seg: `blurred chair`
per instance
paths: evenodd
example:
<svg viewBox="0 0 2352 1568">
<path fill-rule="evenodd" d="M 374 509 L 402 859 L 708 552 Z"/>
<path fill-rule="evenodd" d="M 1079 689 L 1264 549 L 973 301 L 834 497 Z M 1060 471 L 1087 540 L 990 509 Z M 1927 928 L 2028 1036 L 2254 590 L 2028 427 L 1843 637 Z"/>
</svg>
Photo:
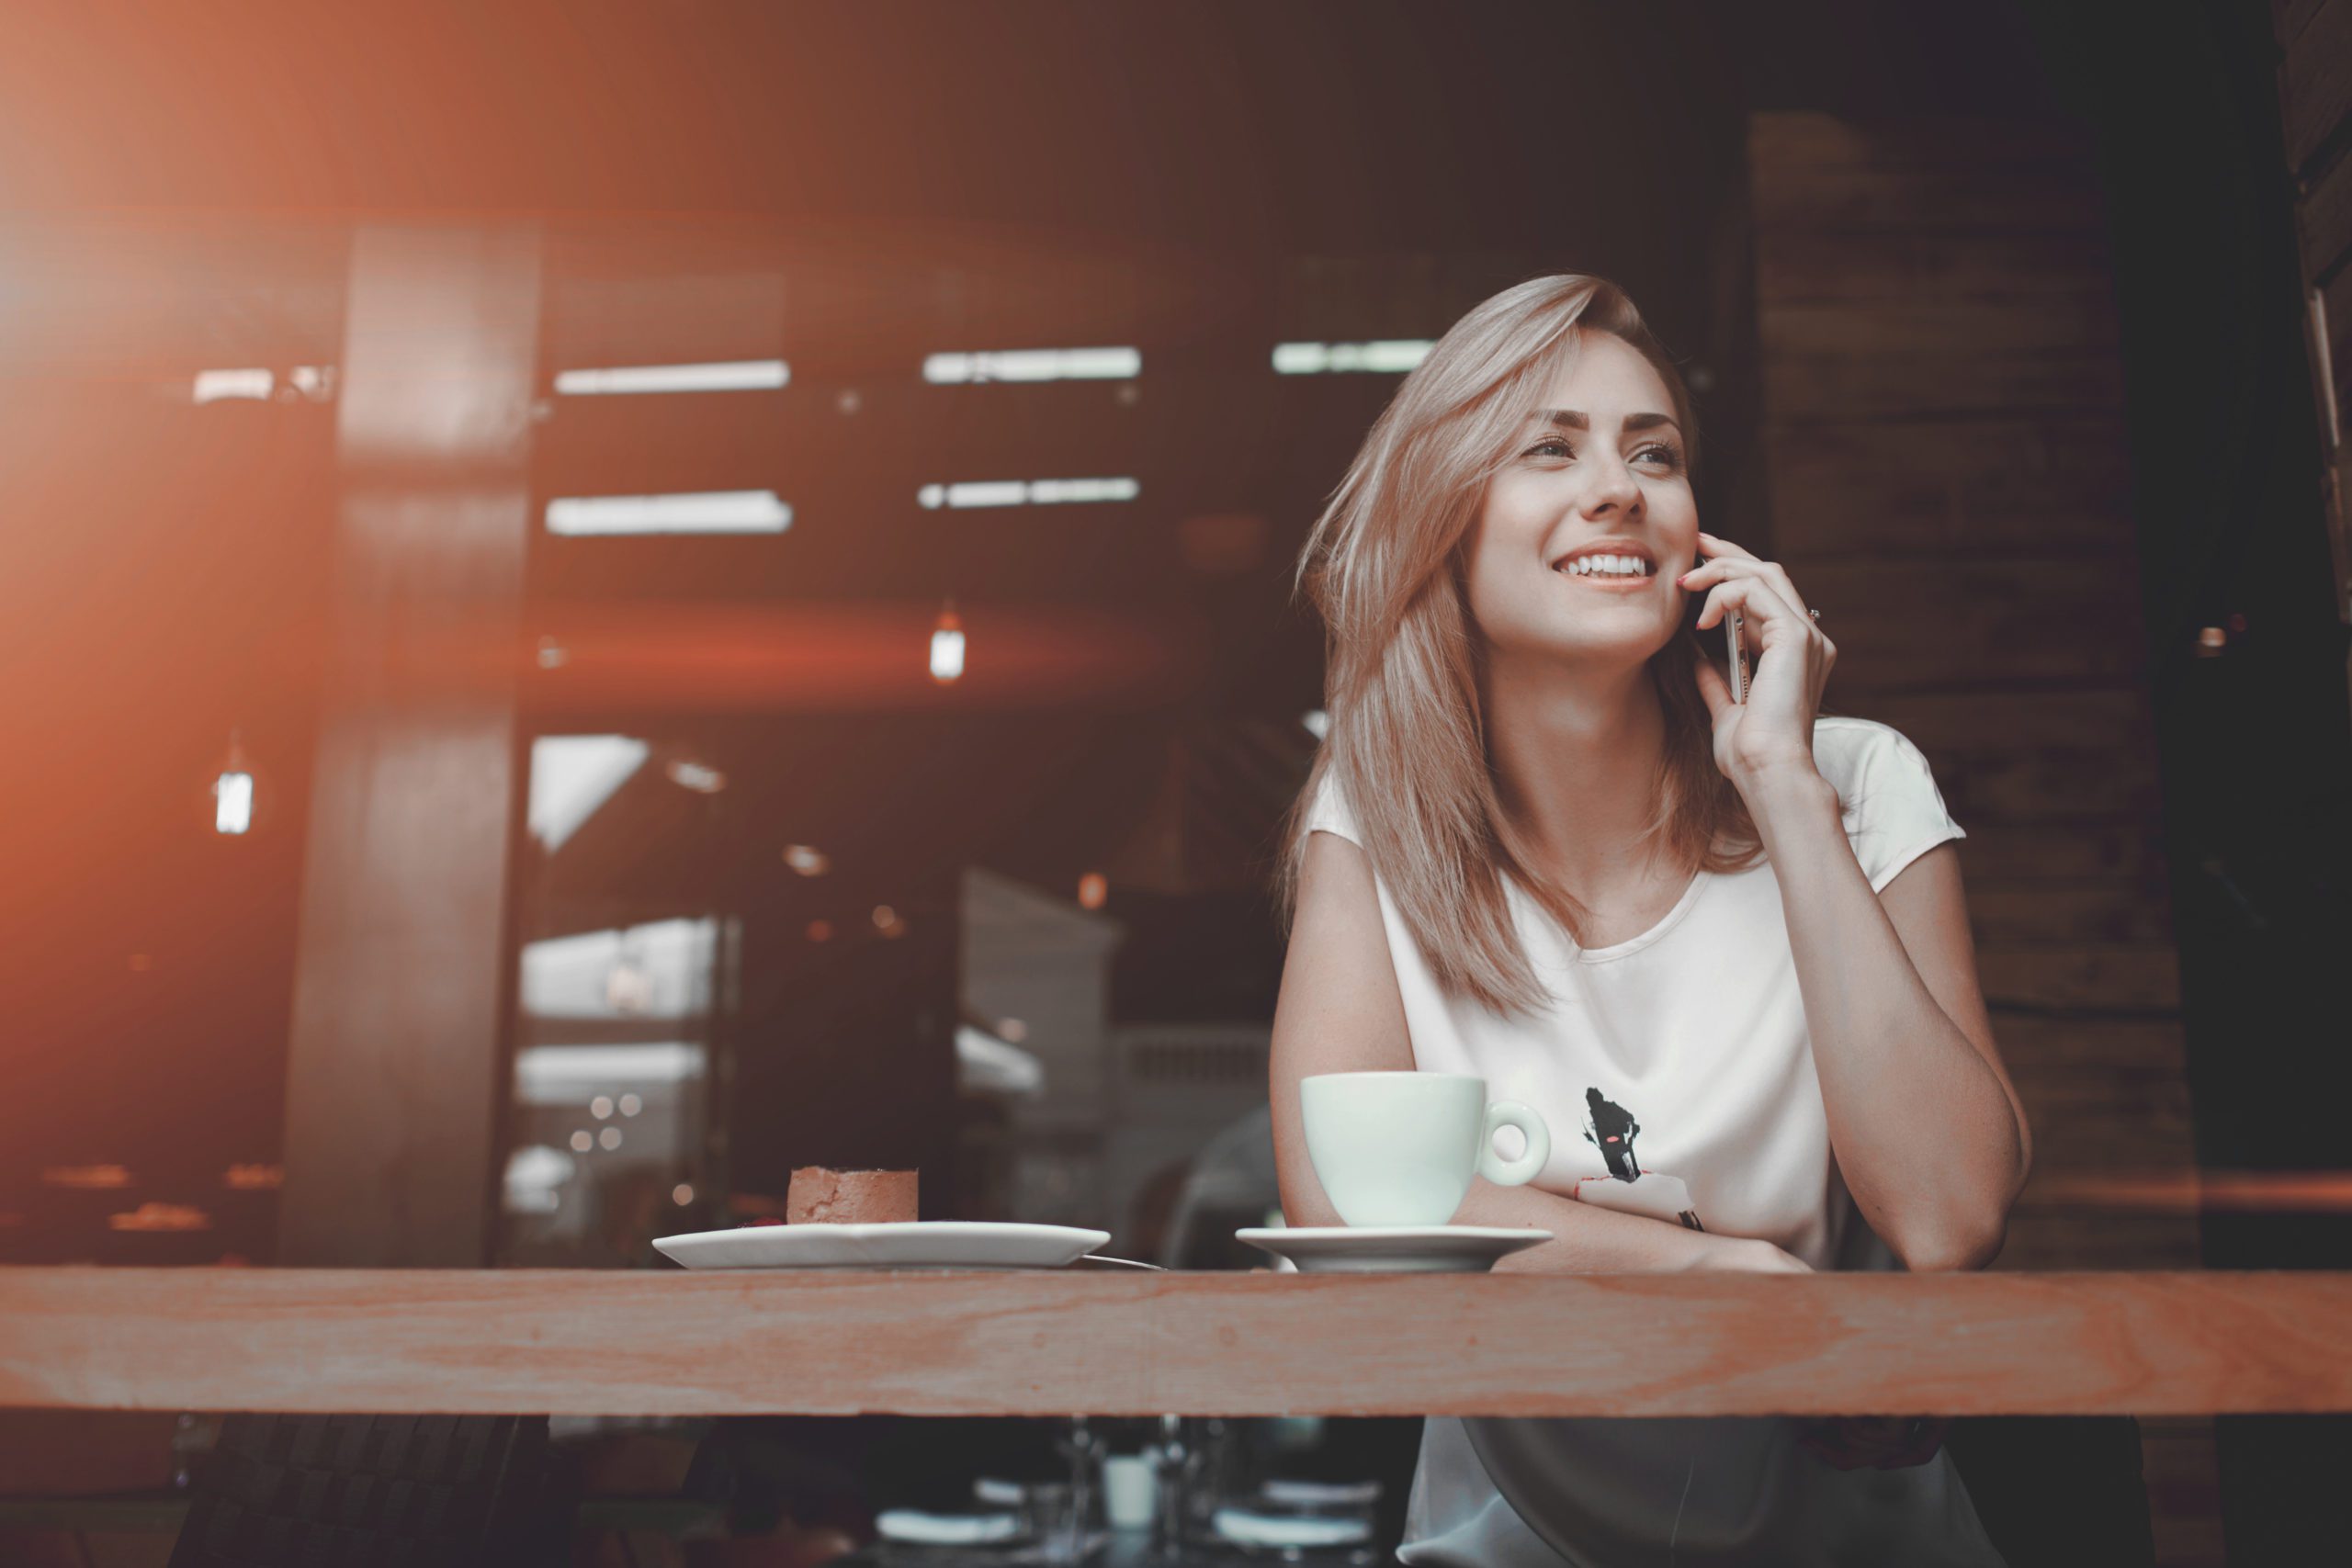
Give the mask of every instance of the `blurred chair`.
<svg viewBox="0 0 2352 1568">
<path fill-rule="evenodd" d="M 575 1487 L 550 1451 L 547 1416 L 240 1416 L 227 1417 L 217 1446 L 192 1475 L 189 1508 L 168 1568 L 304 1568 L 325 1562 L 364 1568 L 551 1568 L 570 1561 Z"/>
<path fill-rule="evenodd" d="M 1234 1229 L 1263 1225 L 1270 1212 L 1280 1210 L 1281 1197 L 1275 1166 L 1270 1105 L 1262 1102 L 1215 1133 L 1196 1155 L 1179 1191 L 1158 1260 L 1170 1269 L 1244 1269 L 1264 1266 L 1271 1260 L 1232 1240 Z"/>
</svg>

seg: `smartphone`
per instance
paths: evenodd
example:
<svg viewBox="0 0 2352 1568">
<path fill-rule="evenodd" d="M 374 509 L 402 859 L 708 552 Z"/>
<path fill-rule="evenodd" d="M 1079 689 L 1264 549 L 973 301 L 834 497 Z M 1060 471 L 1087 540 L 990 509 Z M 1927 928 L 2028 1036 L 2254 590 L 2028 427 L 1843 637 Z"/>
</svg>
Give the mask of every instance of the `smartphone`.
<svg viewBox="0 0 2352 1568">
<path fill-rule="evenodd" d="M 1745 646 L 1744 630 L 1744 616 L 1737 607 L 1728 610 L 1725 619 L 1729 654 L 1727 667 L 1732 701 L 1736 704 L 1744 704 L 1749 678 L 1748 656 Z"/>
<path fill-rule="evenodd" d="M 1724 651 L 1724 670 L 1733 702 L 1743 705 L 1751 675 L 1750 658 L 1745 646 L 1743 613 L 1736 607 L 1732 607 L 1712 633 L 1701 634 L 1703 646 L 1721 636 Z M 1702 603 L 1702 596 L 1694 595 L 1691 602 L 1691 616 L 1694 621 Z"/>
</svg>

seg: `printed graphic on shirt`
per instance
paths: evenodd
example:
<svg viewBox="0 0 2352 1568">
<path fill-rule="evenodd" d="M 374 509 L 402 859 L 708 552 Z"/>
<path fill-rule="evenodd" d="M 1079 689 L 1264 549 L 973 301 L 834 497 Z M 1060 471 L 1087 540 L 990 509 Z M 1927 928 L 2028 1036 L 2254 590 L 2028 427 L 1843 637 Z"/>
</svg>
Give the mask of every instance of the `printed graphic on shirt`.
<svg viewBox="0 0 2352 1568">
<path fill-rule="evenodd" d="M 1615 1210 L 1680 1224 L 1692 1230 L 1703 1230 L 1682 1179 L 1642 1168 L 1634 1144 L 1642 1127 L 1629 1110 L 1609 1100 L 1597 1086 L 1586 1090 L 1589 1116 L 1583 1136 L 1599 1149 L 1610 1174 L 1579 1179 L 1575 1195 L 1580 1201 Z"/>
</svg>

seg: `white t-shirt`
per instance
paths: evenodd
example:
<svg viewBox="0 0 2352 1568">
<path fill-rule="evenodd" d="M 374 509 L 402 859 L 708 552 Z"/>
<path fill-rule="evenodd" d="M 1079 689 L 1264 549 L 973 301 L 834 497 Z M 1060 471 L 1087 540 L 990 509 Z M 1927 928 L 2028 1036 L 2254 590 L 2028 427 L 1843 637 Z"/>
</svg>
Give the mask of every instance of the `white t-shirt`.
<svg viewBox="0 0 2352 1568">
<path fill-rule="evenodd" d="M 1778 883 L 1768 860 L 1739 874 L 1698 874 L 1675 906 L 1647 932 L 1602 948 L 1582 949 L 1521 887 L 1506 883 L 1518 933 L 1552 1004 L 1541 1016 L 1508 1017 L 1438 987 L 1384 885 L 1377 891 L 1418 1069 L 1483 1076 L 1491 1098 L 1517 1100 L 1541 1111 L 1552 1131 L 1552 1156 L 1533 1185 L 1552 1192 L 1730 1235 L 1766 1238 L 1821 1270 L 1898 1266 L 1856 1210 L 1834 1159 Z M 1781 1417 L 1490 1419 L 1430 1418 L 1400 1554 L 1409 1563 L 1632 1568 L 1634 1564 L 1906 1564 L 1906 1568 L 1998 1568 L 2000 1562 L 1946 1453 L 1917 1468 L 1839 1471 L 1795 1446 L 1799 1422 Z M 1866 719 L 1825 716 L 1814 730 L 1815 764 L 1839 794 L 1846 834 L 1873 892 L 1935 844 L 1965 836 L 1948 815 L 1923 755 L 1895 729 Z M 1357 841 L 1354 818 L 1328 774 L 1307 825 Z"/>
</svg>

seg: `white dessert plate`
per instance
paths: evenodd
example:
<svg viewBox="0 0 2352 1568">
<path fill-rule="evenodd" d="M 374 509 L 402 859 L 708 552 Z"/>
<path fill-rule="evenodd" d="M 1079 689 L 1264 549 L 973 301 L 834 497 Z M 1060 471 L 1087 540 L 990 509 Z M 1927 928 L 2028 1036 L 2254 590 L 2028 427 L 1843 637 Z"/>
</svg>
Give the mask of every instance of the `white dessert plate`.
<svg viewBox="0 0 2352 1568">
<path fill-rule="evenodd" d="M 652 1244 L 663 1254 L 687 1269 L 1062 1269 L 1109 1240 L 1108 1232 L 1047 1224 L 953 1221 L 920 1221 L 854 1224 L 814 1224 L 752 1226 L 659 1237 Z"/>
<path fill-rule="evenodd" d="M 1217 1507 L 1212 1517 L 1212 1529 L 1221 1539 L 1246 1546 L 1294 1549 L 1323 1548 L 1361 1543 L 1372 1535 L 1372 1522 L 1364 1518 L 1261 1513 L 1235 1506 Z"/>
<path fill-rule="evenodd" d="M 1422 1227 L 1300 1227 L 1237 1230 L 1237 1240 L 1293 1263 L 1300 1272 L 1484 1272 L 1502 1258 L 1554 1239 L 1546 1230 L 1453 1225 Z"/>
</svg>

